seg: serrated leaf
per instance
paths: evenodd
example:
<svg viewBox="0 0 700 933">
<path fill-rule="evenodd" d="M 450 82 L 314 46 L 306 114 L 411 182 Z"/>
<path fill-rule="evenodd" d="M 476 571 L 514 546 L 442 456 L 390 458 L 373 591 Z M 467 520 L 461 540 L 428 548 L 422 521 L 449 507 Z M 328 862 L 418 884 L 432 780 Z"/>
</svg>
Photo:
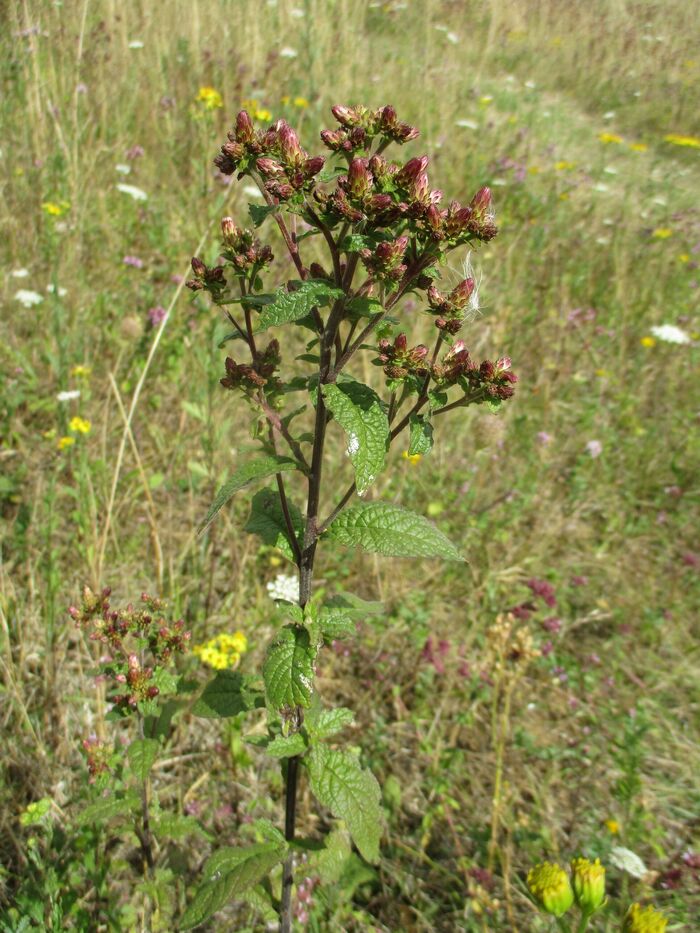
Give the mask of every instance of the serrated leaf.
<svg viewBox="0 0 700 933">
<path fill-rule="evenodd" d="M 348 859 L 352 853 L 349 835 L 341 829 L 334 829 L 325 839 L 324 848 L 312 859 L 312 863 L 323 884 L 334 884 L 338 882 Z"/>
<path fill-rule="evenodd" d="M 307 714 L 305 718 L 305 725 L 310 735 L 315 739 L 323 739 L 335 735 L 354 722 L 354 713 L 349 709 L 341 707 L 333 709 L 324 709 L 312 717 Z"/>
<path fill-rule="evenodd" d="M 367 248 L 373 249 L 380 242 L 385 238 L 380 234 L 369 235 L 359 234 L 352 234 L 345 237 L 339 245 L 340 250 L 347 252 L 358 252 L 362 249 Z"/>
<path fill-rule="evenodd" d="M 335 384 L 323 385 L 322 392 L 326 405 L 346 433 L 348 442 L 347 450 L 354 468 L 358 495 L 363 495 L 377 478 L 384 467 L 389 441 L 390 428 L 386 412 L 378 395 L 372 388 L 353 380 Z"/>
<path fill-rule="evenodd" d="M 351 317 L 365 317 L 369 318 L 384 312 L 382 304 L 376 298 L 358 297 L 353 299 L 346 305 L 346 309 L 350 314 Z"/>
<path fill-rule="evenodd" d="M 421 515 L 387 502 L 376 501 L 368 503 L 359 503 L 349 507 L 338 516 L 328 529 L 327 534 L 331 540 L 349 547 L 360 547 L 371 553 L 400 557 L 437 557 L 450 560 L 464 560 L 453 543 L 435 526 Z"/>
<path fill-rule="evenodd" d="M 272 868 L 284 858 L 286 847 L 276 843 L 263 843 L 244 848 L 225 848 L 218 851 L 208 860 L 204 870 L 204 879 L 180 921 L 180 930 L 189 930 L 203 923 L 235 896 L 243 893 L 253 887 L 270 872 Z"/>
<path fill-rule="evenodd" d="M 158 687 L 159 693 L 159 699 L 162 699 L 163 697 L 173 695 L 177 693 L 179 677 L 163 667 L 156 667 L 153 673 L 152 678 L 154 685 Z"/>
<path fill-rule="evenodd" d="M 418 454 L 423 455 L 431 451 L 433 444 L 433 429 L 432 425 L 427 417 L 423 415 L 410 415 L 410 438 L 408 452 L 409 456 Z"/>
<path fill-rule="evenodd" d="M 249 213 L 255 227 L 260 227 L 267 217 L 277 209 L 277 205 L 259 205 L 251 203 L 248 206 Z"/>
<path fill-rule="evenodd" d="M 135 811 L 140 805 L 140 797 L 134 793 L 130 793 L 121 798 L 112 797 L 99 800 L 81 810 L 76 817 L 77 825 L 83 825 L 91 823 L 102 823 L 119 816 Z"/>
<path fill-rule="evenodd" d="M 342 298 L 344 294 L 343 290 L 333 287 L 328 281 L 312 279 L 303 282 L 296 291 L 290 292 L 283 286 L 276 291 L 274 301 L 263 309 L 259 317 L 257 330 L 261 331 L 273 326 L 277 326 L 303 318 L 316 306 L 323 305 L 334 299 Z"/>
<path fill-rule="evenodd" d="M 248 889 L 241 894 L 241 899 L 257 912 L 263 921 L 267 924 L 267 928 L 273 927 L 279 920 L 279 916 L 273 905 L 271 895 L 260 884 L 255 887 Z"/>
<path fill-rule="evenodd" d="M 297 469 L 297 464 L 293 459 L 281 456 L 269 455 L 251 461 L 243 465 L 219 490 L 204 520 L 198 530 L 198 534 L 202 534 L 209 526 L 214 519 L 236 492 L 253 481 L 278 473 Z"/>
<path fill-rule="evenodd" d="M 318 625 L 325 640 L 330 641 L 340 638 L 349 637 L 356 634 L 356 623 L 345 608 L 324 607 L 320 612 L 318 618 Z"/>
<path fill-rule="evenodd" d="M 313 689 L 313 667 L 316 651 L 311 642 L 309 632 L 305 628 L 295 625 L 287 625 L 280 630 L 275 640 L 268 649 L 263 668 L 263 675 L 268 703 L 277 709 L 299 705 L 308 708 Z"/>
<path fill-rule="evenodd" d="M 178 840 L 184 838 L 194 835 L 206 836 L 207 834 L 194 817 L 186 815 L 176 814 L 162 813 L 152 819 L 153 828 L 157 836 L 161 836 L 165 838 Z"/>
<path fill-rule="evenodd" d="M 289 736 L 278 736 L 269 743 L 266 748 L 267 753 L 276 758 L 286 758 L 304 754 L 307 748 L 306 742 L 300 733 L 295 733 Z"/>
<path fill-rule="evenodd" d="M 204 689 L 201 695 L 192 708 L 194 715 L 203 718 L 228 718 L 254 708 L 256 701 L 256 691 L 250 689 L 243 675 L 238 672 L 224 670 L 217 673 Z"/>
<path fill-rule="evenodd" d="M 356 846 L 367 861 L 375 864 L 379 859 L 379 845 L 382 829 L 382 812 L 380 802 L 381 795 L 379 785 L 370 771 L 362 767 L 355 755 L 319 744 L 313 747 L 310 754 L 306 759 L 312 791 L 321 804 L 327 807 L 335 817 L 344 821 Z"/>
<path fill-rule="evenodd" d="M 350 593 L 340 593 L 327 599 L 325 603 L 325 608 L 336 609 L 341 609 L 349 616 L 355 619 L 362 619 L 368 616 L 384 614 L 384 604 L 380 601 L 368 601 Z"/>
<path fill-rule="evenodd" d="M 160 745 L 157 740 L 150 738 L 145 738 L 133 741 L 128 748 L 127 753 L 130 772 L 141 781 L 145 781 L 148 776 L 159 751 Z"/>
<path fill-rule="evenodd" d="M 446 405 L 448 400 L 448 395 L 443 389 L 433 389 L 428 392 L 429 405 L 429 409 L 431 412 Z"/>
<path fill-rule="evenodd" d="M 292 547 L 278 493 L 268 488 L 260 491 L 253 497 L 250 516 L 244 528 L 247 532 L 257 534 L 262 540 L 264 544 L 279 548 L 290 560 L 294 559 Z M 300 511 L 293 503 L 288 500 L 290 516 L 299 542 L 303 535 L 303 523 Z"/>
</svg>

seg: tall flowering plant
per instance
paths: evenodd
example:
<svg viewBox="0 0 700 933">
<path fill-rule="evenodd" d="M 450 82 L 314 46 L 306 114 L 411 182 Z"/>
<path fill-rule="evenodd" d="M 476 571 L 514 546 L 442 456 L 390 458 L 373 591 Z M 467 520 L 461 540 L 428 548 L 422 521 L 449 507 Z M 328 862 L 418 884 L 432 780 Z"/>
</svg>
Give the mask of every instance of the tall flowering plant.
<svg viewBox="0 0 700 933">
<path fill-rule="evenodd" d="M 182 920 L 182 930 L 197 927 L 232 898 L 242 895 L 282 864 L 280 897 L 272 899 L 283 933 L 292 929 L 295 858 L 305 858 L 306 871 L 322 876 L 336 852 L 352 843 L 369 863 L 378 862 L 382 825 L 379 783 L 354 754 L 338 746 L 336 735 L 353 721 L 351 710 L 325 708 L 313 681 L 317 659 L 325 644 L 354 634 L 356 622 L 373 608 L 352 595 L 336 594 L 322 601 L 313 592 L 314 563 L 319 546 L 358 548 L 386 556 L 463 559 L 457 547 L 422 515 L 366 495 L 386 468 L 389 447 L 406 431 L 409 456 L 431 451 L 436 420 L 449 410 L 485 403 L 495 408 L 513 395 L 516 380 L 509 358 L 476 361 L 458 335 L 476 300 L 472 276 L 444 287 L 440 271 L 452 250 L 492 239 L 497 233 L 489 188 L 480 188 L 465 206 L 454 199 L 443 206 L 443 194 L 429 182 L 427 156 L 392 162 L 384 152 L 418 138 L 418 129 L 398 120 L 395 108 L 333 107 L 337 127 L 320 132 L 328 155 L 309 155 L 292 127 L 282 120 L 258 129 L 244 109 L 214 161 L 223 174 L 250 178 L 259 188 L 266 205 L 249 205 L 253 229 L 246 229 L 230 216 L 222 219 L 220 258 L 211 266 L 195 256 L 189 289 L 207 292 L 230 322 L 233 352 L 226 358 L 222 386 L 248 405 L 261 451 L 238 469 L 218 494 L 203 523 L 204 530 L 237 491 L 257 480 L 271 481 L 253 496 L 246 529 L 279 549 L 298 569 L 299 601 L 277 600 L 279 628 L 268 648 L 260 679 L 222 670 L 205 689 L 194 710 L 203 716 L 225 716 L 265 707 L 268 733 L 258 743 L 281 762 L 286 786 L 284 833 L 270 823 L 258 824 L 260 842 L 244 848 L 220 849 L 209 858 L 201 883 Z M 319 805 L 344 824 L 328 836 L 322 851 L 296 836 L 297 786 L 302 773 Z M 274 254 L 255 232 L 264 224 L 275 223 L 293 268 L 292 277 L 272 291 L 265 288 Z M 412 293 L 435 325 L 434 346 L 410 345 L 401 301 Z M 324 475 L 328 440 L 341 433 L 355 478 L 343 492 Z M 383 393 L 362 381 L 352 371 L 364 353 L 384 372 Z M 305 346 L 293 373 L 284 368 L 295 344 L 289 328 Z M 312 429 L 302 425 L 305 410 L 314 416 Z"/>
</svg>

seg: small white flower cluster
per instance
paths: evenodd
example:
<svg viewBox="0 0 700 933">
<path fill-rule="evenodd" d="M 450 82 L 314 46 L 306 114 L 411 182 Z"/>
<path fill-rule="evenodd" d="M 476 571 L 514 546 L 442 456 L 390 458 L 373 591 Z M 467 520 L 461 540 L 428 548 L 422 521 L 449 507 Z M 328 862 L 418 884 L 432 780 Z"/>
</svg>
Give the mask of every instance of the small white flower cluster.
<svg viewBox="0 0 700 933">
<path fill-rule="evenodd" d="M 692 343 L 692 341 L 689 335 L 680 328 L 671 324 L 664 324 L 657 326 L 651 327 L 651 332 L 657 339 L 667 343 L 683 345 Z"/>
<path fill-rule="evenodd" d="M 274 580 L 267 583 L 266 588 L 271 599 L 276 600 L 283 600 L 292 603 L 298 603 L 299 597 L 299 581 L 297 576 L 283 574 L 279 574 Z"/>
</svg>

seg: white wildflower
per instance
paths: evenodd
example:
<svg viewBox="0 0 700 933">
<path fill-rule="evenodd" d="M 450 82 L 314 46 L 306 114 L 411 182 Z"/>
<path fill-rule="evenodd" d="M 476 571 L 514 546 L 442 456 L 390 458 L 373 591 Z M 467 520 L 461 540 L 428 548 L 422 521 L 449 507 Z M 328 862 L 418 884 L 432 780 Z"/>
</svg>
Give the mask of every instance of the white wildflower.
<svg viewBox="0 0 700 933">
<path fill-rule="evenodd" d="M 452 44 L 459 44 L 459 35 L 453 32 L 448 32 L 446 35 L 446 39 Z"/>
<path fill-rule="evenodd" d="M 56 396 L 57 401 L 62 402 L 66 402 L 77 399 L 79 398 L 81 394 L 80 390 L 68 390 L 59 392 Z"/>
<path fill-rule="evenodd" d="M 478 123 L 475 121 L 467 119 L 458 119 L 455 124 L 457 127 L 470 129 L 475 130 L 478 128 Z"/>
<path fill-rule="evenodd" d="M 140 40 L 133 40 L 128 43 L 128 48 L 136 50 L 144 48 L 144 42 Z"/>
<path fill-rule="evenodd" d="M 19 268 L 21 269 L 12 270 L 11 275 L 16 278 L 25 278 L 29 276 L 29 271 L 24 268 Z"/>
<path fill-rule="evenodd" d="M 281 49 L 279 53 L 280 57 L 289 59 L 293 59 L 297 57 L 298 53 L 295 49 L 286 46 Z"/>
<path fill-rule="evenodd" d="M 692 343 L 690 336 L 684 331 L 675 325 L 669 324 L 658 325 L 651 327 L 651 332 L 655 337 L 663 342 L 681 345 Z"/>
<path fill-rule="evenodd" d="M 301 19 L 305 17 L 305 10 L 298 8 L 292 8 L 290 11 L 290 15 L 294 18 Z"/>
<path fill-rule="evenodd" d="M 267 583 L 266 588 L 271 599 L 276 600 L 283 600 L 292 603 L 298 603 L 299 597 L 299 581 L 297 576 L 285 574 L 279 574 L 274 580 Z"/>
<path fill-rule="evenodd" d="M 131 166 L 127 164 L 120 163 L 115 166 L 116 171 L 120 174 L 127 175 L 131 173 Z"/>
<path fill-rule="evenodd" d="M 43 296 L 35 291 L 21 289 L 16 292 L 14 297 L 26 308 L 29 308 L 39 304 L 43 301 Z"/>
<path fill-rule="evenodd" d="M 52 282 L 46 286 L 46 291 L 52 294 L 55 294 L 59 297 L 63 297 L 67 294 L 67 290 L 63 287 L 59 286 L 55 286 Z"/>
<path fill-rule="evenodd" d="M 122 183 L 116 185 L 117 190 L 128 195 L 138 201 L 143 201 L 147 200 L 148 196 L 143 190 L 135 186 Z"/>
</svg>

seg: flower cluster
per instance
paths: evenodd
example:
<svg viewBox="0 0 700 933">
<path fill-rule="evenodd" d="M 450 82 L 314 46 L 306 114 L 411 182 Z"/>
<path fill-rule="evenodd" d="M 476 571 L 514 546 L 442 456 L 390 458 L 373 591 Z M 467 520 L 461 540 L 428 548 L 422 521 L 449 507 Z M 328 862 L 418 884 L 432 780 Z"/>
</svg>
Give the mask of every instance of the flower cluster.
<svg viewBox="0 0 700 933">
<path fill-rule="evenodd" d="M 469 306 L 470 300 L 474 291 L 475 283 L 473 278 L 469 277 L 463 280 L 445 296 L 433 285 L 428 288 L 427 293 L 428 300 L 431 311 L 438 315 L 435 323 L 438 329 L 453 335 L 460 329 L 464 321 L 464 312 Z"/>
<path fill-rule="evenodd" d="M 622 933 L 663 933 L 666 929 L 668 922 L 663 916 L 651 906 L 643 907 L 638 903 L 633 903 L 628 910 L 622 928 Z"/>
<path fill-rule="evenodd" d="M 204 644 L 193 646 L 193 653 L 205 664 L 217 670 L 232 669 L 236 668 L 240 662 L 241 655 L 247 651 L 248 642 L 244 633 L 238 630 L 232 634 L 220 634 Z"/>
<path fill-rule="evenodd" d="M 425 361 L 429 350 L 425 345 L 419 345 L 408 349 L 406 334 L 399 334 L 392 343 L 388 339 L 384 338 L 379 341 L 380 354 L 379 359 L 384 366 L 384 371 L 389 378 L 397 380 L 413 376 L 423 379 L 430 373 L 430 363 Z"/>
<path fill-rule="evenodd" d="M 248 275 L 254 274 L 272 261 L 273 255 L 270 246 L 264 246 L 254 236 L 253 231 L 238 228 L 231 217 L 224 217 L 221 222 L 223 257 L 230 261 L 237 274 Z"/>
<path fill-rule="evenodd" d="M 186 286 L 193 291 L 204 290 L 209 291 L 215 301 L 222 296 L 227 284 L 224 273 L 224 266 L 209 267 L 201 260 L 197 257 L 193 257 L 191 263 L 194 277 L 186 282 Z"/>
<path fill-rule="evenodd" d="M 163 691 L 162 671 L 175 655 L 186 651 L 190 637 L 183 620 L 169 621 L 162 616 L 165 605 L 161 600 L 144 593 L 141 597 L 142 609 L 131 605 L 114 611 L 109 602 L 111 590 L 107 587 L 98 595 L 85 586 L 80 608 L 71 605 L 68 612 L 78 625 L 90 630 L 90 639 L 102 643 L 108 653 L 101 658 L 100 679 L 105 680 L 118 692 L 110 694 L 110 699 L 122 713 L 135 709 L 144 710 L 142 704 L 151 701 Z M 167 678 L 168 692 L 173 690 L 172 678 Z M 145 661 L 146 651 L 150 654 L 150 664 Z"/>
<path fill-rule="evenodd" d="M 93 736 L 83 740 L 82 745 L 87 761 L 90 784 L 98 783 L 101 777 L 109 772 L 110 762 L 112 755 L 105 743 Z"/>
<path fill-rule="evenodd" d="M 226 375 L 219 381 L 224 388 L 231 389 L 257 390 L 267 385 L 280 363 L 280 349 L 278 339 L 272 339 L 264 351 L 255 353 L 251 364 L 238 364 L 231 357 L 227 357 L 225 361 Z"/>
</svg>

